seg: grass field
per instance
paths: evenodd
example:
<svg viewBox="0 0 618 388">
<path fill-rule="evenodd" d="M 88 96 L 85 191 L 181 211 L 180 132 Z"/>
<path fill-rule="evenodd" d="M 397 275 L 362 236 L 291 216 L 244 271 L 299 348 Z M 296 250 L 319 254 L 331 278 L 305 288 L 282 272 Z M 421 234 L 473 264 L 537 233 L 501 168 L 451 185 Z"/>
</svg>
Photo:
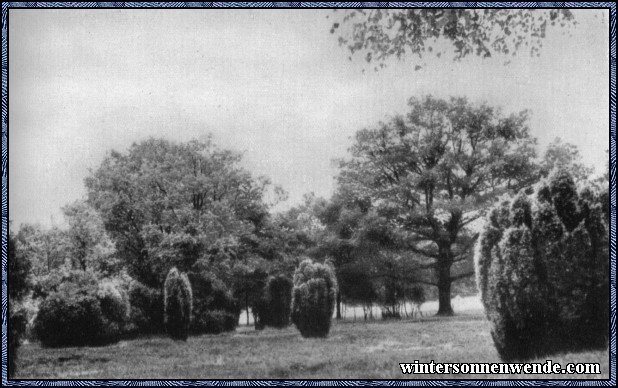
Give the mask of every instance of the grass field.
<svg viewBox="0 0 618 388">
<path fill-rule="evenodd" d="M 558 355 L 548 358 L 563 365 L 572 362 L 596 362 L 601 364 L 602 375 L 402 375 L 399 362 L 430 362 L 500 362 L 489 333 L 489 324 L 480 312 L 468 312 L 449 318 L 431 317 L 398 321 L 335 322 L 327 339 L 303 339 L 293 326 L 283 330 L 269 329 L 257 332 L 252 327 L 242 326 L 232 333 L 192 337 L 186 342 L 177 342 L 164 337 L 144 338 L 121 342 L 112 346 L 91 348 L 44 349 L 35 343 L 25 344 L 20 348 L 17 378 L 106 379 L 183 379 L 442 379 L 574 379 L 590 379 L 609 378 L 608 352 L 602 351 Z"/>
</svg>

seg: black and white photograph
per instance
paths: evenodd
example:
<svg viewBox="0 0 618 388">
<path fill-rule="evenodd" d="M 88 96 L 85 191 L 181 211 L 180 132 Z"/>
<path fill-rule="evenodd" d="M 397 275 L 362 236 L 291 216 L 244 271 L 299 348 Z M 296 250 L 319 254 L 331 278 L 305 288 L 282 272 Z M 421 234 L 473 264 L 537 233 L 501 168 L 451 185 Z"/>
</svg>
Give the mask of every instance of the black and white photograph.
<svg viewBox="0 0 618 388">
<path fill-rule="evenodd" d="M 615 4 L 527 3 L 495 6 L 422 7 L 413 3 L 356 3 L 357 9 L 334 3 L 245 3 L 154 3 L 38 3 L 2 4 L 3 81 L 2 96 L 3 386 L 25 380 L 50 382 L 156 380 L 264 382 L 298 384 L 311 380 L 414 381 L 419 384 L 488 380 L 508 381 L 577 380 L 593 384 L 615 384 L 615 237 L 615 147 L 615 74 Z"/>
</svg>

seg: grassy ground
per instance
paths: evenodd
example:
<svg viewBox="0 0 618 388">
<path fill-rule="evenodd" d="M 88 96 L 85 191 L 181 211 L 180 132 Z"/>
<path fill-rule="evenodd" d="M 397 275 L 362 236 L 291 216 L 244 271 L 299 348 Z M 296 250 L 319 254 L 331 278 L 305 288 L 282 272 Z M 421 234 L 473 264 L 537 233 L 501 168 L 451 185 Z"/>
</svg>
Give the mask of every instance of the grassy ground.
<svg viewBox="0 0 618 388">
<path fill-rule="evenodd" d="M 480 312 L 460 315 L 450 318 L 426 318 L 400 321 L 346 322 L 335 322 L 327 339 L 303 339 L 293 326 L 283 330 L 269 329 L 259 332 L 245 326 L 232 333 L 192 337 L 185 343 L 162 337 L 145 338 L 121 342 L 111 346 L 96 348 L 43 349 L 37 344 L 25 344 L 20 348 L 17 378 L 108 379 L 148 379 L 152 378 L 169 379 L 430 379 L 538 379 L 609 378 L 608 351 L 558 355 L 549 358 L 564 365 L 571 362 L 599 362 L 603 375 L 402 375 L 399 362 L 430 362 L 500 362 L 489 333 L 489 325 Z"/>
</svg>

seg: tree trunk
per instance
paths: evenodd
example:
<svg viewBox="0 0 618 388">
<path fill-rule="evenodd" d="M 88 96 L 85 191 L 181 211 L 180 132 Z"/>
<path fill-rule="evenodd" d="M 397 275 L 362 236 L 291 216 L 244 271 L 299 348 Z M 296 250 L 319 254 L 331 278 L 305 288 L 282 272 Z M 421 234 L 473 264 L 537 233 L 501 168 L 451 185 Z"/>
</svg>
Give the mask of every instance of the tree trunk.
<svg viewBox="0 0 618 388">
<path fill-rule="evenodd" d="M 440 257 L 437 264 L 438 276 L 439 305 L 439 309 L 437 313 L 438 316 L 450 316 L 455 315 L 451 305 L 451 281 L 450 270 L 452 263 L 452 256 L 450 247 L 446 248 L 440 249 Z"/>
<path fill-rule="evenodd" d="M 340 320 L 342 318 L 341 313 L 341 296 L 340 292 L 337 292 L 336 303 L 336 319 Z"/>
</svg>

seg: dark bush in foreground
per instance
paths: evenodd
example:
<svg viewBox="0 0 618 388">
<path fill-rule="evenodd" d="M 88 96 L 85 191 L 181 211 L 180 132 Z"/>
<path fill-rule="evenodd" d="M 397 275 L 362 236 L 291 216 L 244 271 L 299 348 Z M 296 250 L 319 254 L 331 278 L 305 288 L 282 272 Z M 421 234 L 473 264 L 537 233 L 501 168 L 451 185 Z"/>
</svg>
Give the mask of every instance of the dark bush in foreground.
<svg viewBox="0 0 618 388">
<path fill-rule="evenodd" d="M 256 329 L 261 329 L 266 326 L 278 328 L 283 328 L 288 326 L 290 322 L 292 295 L 293 282 L 283 274 L 269 278 L 264 290 L 262 297 L 254 303 L 253 310 Z"/>
<path fill-rule="evenodd" d="M 197 334 L 217 334 L 223 332 L 235 330 L 238 324 L 241 309 L 237 300 L 233 297 L 232 293 L 221 280 L 217 279 L 213 274 L 206 272 L 191 272 L 189 275 L 193 290 L 193 319 L 191 327 L 191 332 Z"/>
<path fill-rule="evenodd" d="M 110 344 L 119 341 L 125 329 L 129 316 L 128 298 L 112 283 L 104 283 L 99 285 L 93 275 L 84 275 L 82 284 L 66 283 L 61 285 L 58 290 L 51 293 L 42 301 L 34 323 L 34 333 L 43 346 L 50 347 L 77 346 L 94 346 Z M 90 276 L 90 282 L 85 281 Z"/>
<path fill-rule="evenodd" d="M 163 321 L 163 296 L 161 291 L 146 286 L 138 282 L 133 282 L 130 287 L 129 294 L 131 309 L 130 319 L 131 327 L 130 331 L 134 334 L 146 334 L 165 333 L 165 328 Z"/>
<path fill-rule="evenodd" d="M 559 172 L 539 184 L 531 196 L 521 193 L 514 198 L 502 201 L 489 214 L 475 253 L 477 280 L 488 319 L 492 322 L 492 335 L 496 347 L 503 360 L 527 359 L 563 351 L 573 351 L 607 347 L 609 317 L 608 268 L 608 226 L 601 195 L 587 187 L 578 193 L 572 177 L 567 172 Z"/>
<path fill-rule="evenodd" d="M 332 317 L 334 309 L 337 290 L 337 284 L 333 269 L 328 265 L 313 262 L 308 259 L 302 262 L 295 272 L 294 277 L 294 284 L 292 302 L 292 321 L 299 330 L 303 337 L 326 337 L 330 329 Z"/>
<path fill-rule="evenodd" d="M 192 291 L 190 282 L 186 274 L 180 272 L 174 267 L 169 272 L 166 278 L 164 286 L 164 319 L 166 330 L 169 336 L 175 339 L 183 340 L 187 339 L 191 323 L 192 307 Z"/>
</svg>

